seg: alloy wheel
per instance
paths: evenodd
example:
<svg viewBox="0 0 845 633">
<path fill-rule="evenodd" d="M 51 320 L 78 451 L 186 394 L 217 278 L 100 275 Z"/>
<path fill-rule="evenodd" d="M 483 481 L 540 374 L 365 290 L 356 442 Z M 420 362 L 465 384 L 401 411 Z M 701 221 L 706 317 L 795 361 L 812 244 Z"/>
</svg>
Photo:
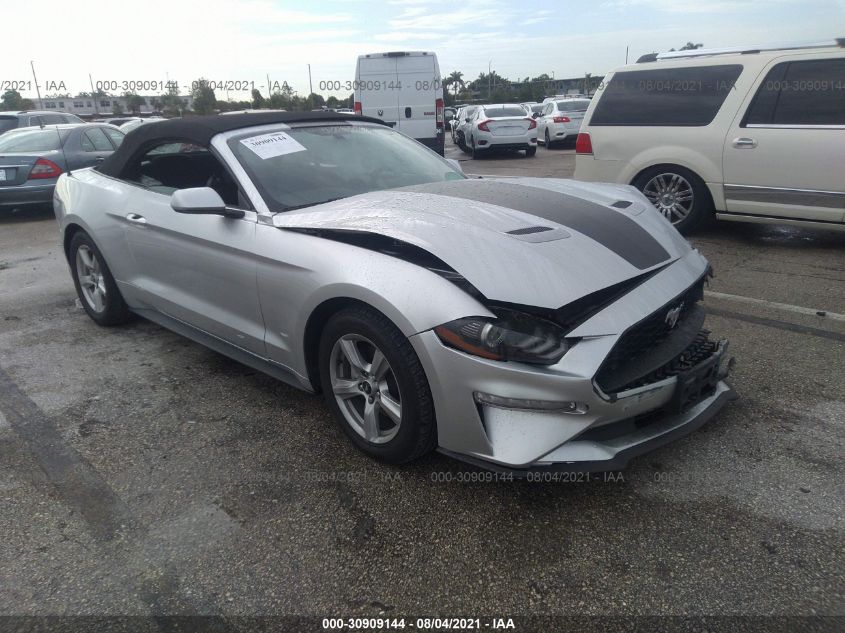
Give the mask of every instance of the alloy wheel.
<svg viewBox="0 0 845 633">
<path fill-rule="evenodd" d="M 694 208 L 695 197 L 692 185 L 687 179 L 676 173 L 667 172 L 656 175 L 647 182 L 643 189 L 643 193 L 652 203 L 671 223 L 676 224 L 687 218 Z"/>
<path fill-rule="evenodd" d="M 105 279 L 99 262 L 93 251 L 87 246 L 83 244 L 77 248 L 75 260 L 77 274 L 82 294 L 91 309 L 98 313 L 103 312 L 106 306 L 106 297 L 107 293 Z"/>
<path fill-rule="evenodd" d="M 369 338 L 356 334 L 348 334 L 339 338 L 332 348 L 329 365 L 331 387 L 340 410 L 350 427 L 369 443 L 384 444 L 393 439 L 399 431 L 402 420 L 402 399 L 394 372 L 382 351 Z"/>
</svg>

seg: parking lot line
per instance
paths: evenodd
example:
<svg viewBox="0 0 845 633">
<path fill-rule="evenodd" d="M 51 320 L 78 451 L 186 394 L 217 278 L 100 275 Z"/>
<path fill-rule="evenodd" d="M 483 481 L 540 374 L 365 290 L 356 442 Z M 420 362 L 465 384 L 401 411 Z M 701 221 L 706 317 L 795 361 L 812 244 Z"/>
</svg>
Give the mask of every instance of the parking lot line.
<svg viewBox="0 0 845 633">
<path fill-rule="evenodd" d="M 817 316 L 837 321 L 845 322 L 845 314 L 830 312 L 822 309 L 810 308 L 788 304 L 770 301 L 743 296 L 711 291 L 705 291 L 705 297 L 737 302 L 775 309 L 787 311 L 799 314 Z"/>
</svg>

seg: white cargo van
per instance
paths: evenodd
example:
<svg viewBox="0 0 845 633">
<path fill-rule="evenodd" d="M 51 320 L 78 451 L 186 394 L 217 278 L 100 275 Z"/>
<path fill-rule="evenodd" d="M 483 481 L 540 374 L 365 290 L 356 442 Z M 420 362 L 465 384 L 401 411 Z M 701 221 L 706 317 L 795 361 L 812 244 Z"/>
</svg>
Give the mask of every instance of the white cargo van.
<svg viewBox="0 0 845 633">
<path fill-rule="evenodd" d="M 381 119 L 406 135 L 415 139 L 443 155 L 445 134 L 443 91 L 438 61 L 434 52 L 390 52 L 361 55 L 357 61 L 355 81 L 355 99 L 354 108 L 356 113 Z"/>
</svg>

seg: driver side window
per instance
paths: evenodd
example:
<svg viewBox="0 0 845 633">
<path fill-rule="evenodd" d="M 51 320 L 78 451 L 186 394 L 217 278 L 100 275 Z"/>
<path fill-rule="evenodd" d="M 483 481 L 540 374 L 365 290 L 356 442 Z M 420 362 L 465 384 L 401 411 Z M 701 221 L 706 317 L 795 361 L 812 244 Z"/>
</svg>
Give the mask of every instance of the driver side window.
<svg viewBox="0 0 845 633">
<path fill-rule="evenodd" d="M 216 157 L 207 148 L 188 142 L 171 141 L 156 145 L 129 163 L 121 175 L 123 179 L 163 195 L 171 195 L 179 189 L 206 187 L 214 189 L 228 206 L 250 209 L 250 205 L 229 173 Z"/>
</svg>

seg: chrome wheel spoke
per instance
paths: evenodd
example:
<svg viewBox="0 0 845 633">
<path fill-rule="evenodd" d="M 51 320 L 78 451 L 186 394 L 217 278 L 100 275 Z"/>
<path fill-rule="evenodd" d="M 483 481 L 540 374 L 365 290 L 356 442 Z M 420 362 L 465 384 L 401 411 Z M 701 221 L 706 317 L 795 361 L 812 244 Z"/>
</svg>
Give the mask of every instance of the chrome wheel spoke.
<svg viewBox="0 0 845 633">
<path fill-rule="evenodd" d="M 381 409 L 387 416 L 392 421 L 397 425 L 399 425 L 401 421 L 401 404 L 388 394 L 383 392 L 382 392 L 379 399 L 379 404 Z"/>
<path fill-rule="evenodd" d="M 348 339 L 341 339 L 340 343 L 342 348 L 343 353 L 346 359 L 354 370 L 358 373 L 360 373 L 366 370 L 365 364 L 360 355 L 359 351 L 355 342 Z"/>
<path fill-rule="evenodd" d="M 374 354 L 369 373 L 377 380 L 381 380 L 386 374 L 390 370 L 390 366 L 382 352 L 377 348 L 374 353 Z"/>
<path fill-rule="evenodd" d="M 335 395 L 343 399 L 351 398 L 363 395 L 359 387 L 359 381 L 350 379 L 335 378 L 332 383 L 332 389 Z"/>
<path fill-rule="evenodd" d="M 377 441 L 379 438 L 379 430 L 377 405 L 373 402 L 367 401 L 364 407 L 363 420 L 363 426 L 364 436 L 368 441 L 373 442 Z"/>
</svg>

